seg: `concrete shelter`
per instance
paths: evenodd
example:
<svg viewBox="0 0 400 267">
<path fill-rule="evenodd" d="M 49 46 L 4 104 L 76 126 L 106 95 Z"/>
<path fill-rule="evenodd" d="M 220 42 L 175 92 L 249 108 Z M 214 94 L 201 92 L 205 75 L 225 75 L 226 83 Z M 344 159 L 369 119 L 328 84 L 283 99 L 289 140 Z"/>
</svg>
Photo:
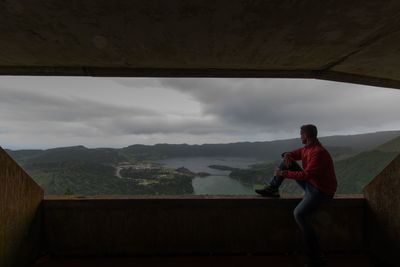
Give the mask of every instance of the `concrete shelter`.
<svg viewBox="0 0 400 267">
<path fill-rule="evenodd" d="M 394 88 L 400 88 L 400 1 L 356 0 L 352 1 L 282 0 L 140 0 L 67 0 L 1 0 L 0 5 L 0 75 L 45 75 L 157 77 L 247 77 L 314 78 Z M 91 260 L 97 266 L 129 266 L 120 259 L 128 257 L 138 266 L 157 266 L 158 262 L 147 262 L 143 256 L 160 257 L 167 255 L 171 266 L 192 264 L 185 257 L 201 260 L 206 265 L 236 264 L 231 255 L 239 255 L 239 262 L 261 264 L 267 260 L 275 262 L 277 266 L 296 266 L 287 254 L 296 250 L 300 237 L 291 213 L 300 196 L 277 199 L 263 199 L 256 197 L 196 196 L 94 196 L 44 196 L 43 191 L 22 168 L 0 148 L 0 267 L 21 266 L 89 266 Z M 324 249 L 331 253 L 338 266 L 399 266 L 400 233 L 400 158 L 399 156 L 365 188 L 362 195 L 337 196 L 331 206 L 325 206 L 317 216 L 316 225 L 323 238 Z M 271 235 L 263 235 L 263 229 L 281 224 L 281 230 Z M 101 261 L 102 257 L 112 257 L 107 261 Z M 208 255 L 225 255 L 212 258 Z"/>
</svg>

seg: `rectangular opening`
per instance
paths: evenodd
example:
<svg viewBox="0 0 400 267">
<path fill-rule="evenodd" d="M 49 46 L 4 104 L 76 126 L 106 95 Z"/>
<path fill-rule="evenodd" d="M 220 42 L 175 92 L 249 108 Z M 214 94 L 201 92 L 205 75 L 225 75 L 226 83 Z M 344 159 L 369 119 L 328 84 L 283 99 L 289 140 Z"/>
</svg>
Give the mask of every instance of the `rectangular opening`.
<svg viewBox="0 0 400 267">
<path fill-rule="evenodd" d="M 41 185 L 47 195 L 85 195 L 236 195 L 256 196 L 254 189 L 263 187 L 270 180 L 283 152 L 304 146 L 299 137 L 300 125 L 311 123 L 318 127 L 318 138 L 332 156 L 338 181 L 338 194 L 358 194 L 366 184 L 380 172 L 400 151 L 400 126 L 398 120 L 400 94 L 397 90 L 342 83 L 308 79 L 202 78 L 120 78 L 1 76 L 0 81 L 0 117 L 2 123 L 0 129 L 1 146 Z M 285 195 L 302 194 L 302 189 L 291 179 L 286 179 L 279 190 Z"/>
</svg>

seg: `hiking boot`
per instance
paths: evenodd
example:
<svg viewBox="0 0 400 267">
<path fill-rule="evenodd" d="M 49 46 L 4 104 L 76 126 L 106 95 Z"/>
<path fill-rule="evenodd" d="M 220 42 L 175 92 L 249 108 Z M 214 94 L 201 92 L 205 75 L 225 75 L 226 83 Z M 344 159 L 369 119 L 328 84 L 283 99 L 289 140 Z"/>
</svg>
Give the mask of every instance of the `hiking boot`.
<svg viewBox="0 0 400 267">
<path fill-rule="evenodd" d="M 275 188 L 270 185 L 268 185 L 263 188 L 264 189 L 257 189 L 254 191 L 262 196 L 267 197 L 280 197 L 279 190 Z"/>
</svg>

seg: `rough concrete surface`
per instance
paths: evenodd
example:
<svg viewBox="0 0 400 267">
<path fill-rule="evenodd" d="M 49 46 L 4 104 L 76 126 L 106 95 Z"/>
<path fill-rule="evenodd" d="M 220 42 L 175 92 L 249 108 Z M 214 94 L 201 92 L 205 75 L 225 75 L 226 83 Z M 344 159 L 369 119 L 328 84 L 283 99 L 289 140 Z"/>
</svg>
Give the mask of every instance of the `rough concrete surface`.
<svg viewBox="0 0 400 267">
<path fill-rule="evenodd" d="M 167 1 L 159 0 L 88 0 L 84 1 L 42 0 L 35 1 L 21 0 L 6 0 L 0 2 L 0 74 L 123 76 L 197 76 L 264 77 L 299 77 L 328 79 L 400 88 L 399 62 L 400 2 L 396 0 L 381 1 L 377 0 L 332 1 L 296 0 L 199 0 L 192 1 L 174 0 Z"/>
<path fill-rule="evenodd" d="M 303 247 L 301 235 L 293 217 L 293 210 L 300 198 L 286 198 L 276 199 L 257 197 L 194 196 L 188 197 L 155 197 L 99 198 L 46 197 L 43 202 L 44 220 L 44 233 L 49 252 L 53 255 L 79 256 L 88 255 L 110 255 L 114 256 L 129 255 L 159 255 L 205 253 L 267 253 L 295 251 L 301 251 Z M 359 197 L 354 198 L 337 198 L 331 204 L 323 206 L 313 219 L 325 251 L 364 251 L 364 199 Z"/>
<path fill-rule="evenodd" d="M 183 266 L 200 267 L 219 267 L 223 266 L 238 267 L 256 266 L 291 267 L 303 267 L 306 260 L 304 256 L 299 254 L 287 255 L 277 254 L 271 255 L 214 255 L 192 256 L 155 257 L 116 258 L 60 258 L 54 259 L 50 258 L 38 260 L 40 261 L 31 267 L 68 267 L 72 266 L 77 267 L 83 266 L 88 267 L 126 267 L 130 266 L 143 267 L 179 267 Z M 368 255 L 360 254 L 326 254 L 327 263 L 326 267 L 352 267 L 357 266 L 370 267 L 374 266 Z"/>
<path fill-rule="evenodd" d="M 0 267 L 22 266 L 36 257 L 40 243 L 40 213 L 39 209 L 43 196 L 43 191 L 25 171 L 0 147 Z"/>
<path fill-rule="evenodd" d="M 364 188 L 364 193 L 366 200 L 367 218 L 366 216 L 367 230 L 367 235 L 368 241 L 372 254 L 383 259 L 394 266 L 399 266 L 400 236 L 400 154 L 375 178 Z"/>
</svg>

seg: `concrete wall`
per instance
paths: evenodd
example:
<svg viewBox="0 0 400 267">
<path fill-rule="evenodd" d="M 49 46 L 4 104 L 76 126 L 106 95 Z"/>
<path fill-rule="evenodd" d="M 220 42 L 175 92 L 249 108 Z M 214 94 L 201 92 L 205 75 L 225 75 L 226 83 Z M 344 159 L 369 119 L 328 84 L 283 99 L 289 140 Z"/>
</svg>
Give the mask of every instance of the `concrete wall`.
<svg viewBox="0 0 400 267">
<path fill-rule="evenodd" d="M 399 266 L 400 238 L 400 154 L 375 178 L 364 188 L 364 194 L 366 199 L 367 223 L 367 235 L 371 251 L 376 257 L 394 266 Z"/>
<path fill-rule="evenodd" d="M 39 207 L 43 197 L 43 191 L 21 167 L 0 147 L 0 267 L 18 266 L 22 266 L 31 260 L 35 258 L 40 242 L 40 218 Z"/>
<path fill-rule="evenodd" d="M 280 252 L 297 250 L 302 246 L 301 237 L 293 218 L 292 212 L 300 198 L 269 199 L 249 196 L 238 197 L 204 196 L 152 197 L 109 197 L 105 196 L 89 198 L 50 196 L 43 201 L 45 237 L 49 251 L 56 255 L 119 255 L 197 253 L 248 253 Z M 315 224 L 321 236 L 325 250 L 346 251 L 362 250 L 364 245 L 363 234 L 364 199 L 359 197 L 338 198 L 329 206 L 324 206 L 314 219 Z"/>
</svg>

